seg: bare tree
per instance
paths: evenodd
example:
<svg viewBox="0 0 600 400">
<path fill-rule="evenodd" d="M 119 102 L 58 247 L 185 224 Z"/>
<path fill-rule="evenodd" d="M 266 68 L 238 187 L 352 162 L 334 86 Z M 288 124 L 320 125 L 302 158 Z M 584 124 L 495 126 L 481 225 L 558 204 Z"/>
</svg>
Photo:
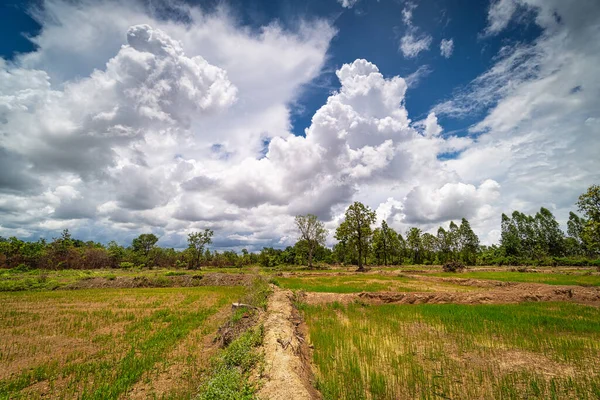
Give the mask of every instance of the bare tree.
<svg viewBox="0 0 600 400">
<path fill-rule="evenodd" d="M 318 245 L 324 245 L 327 233 L 322 222 L 318 220 L 317 216 L 310 214 L 303 216 L 296 216 L 295 223 L 300 233 L 300 239 L 306 241 L 308 248 L 308 264 L 309 268 L 312 267 L 312 260 L 313 254 Z"/>
</svg>

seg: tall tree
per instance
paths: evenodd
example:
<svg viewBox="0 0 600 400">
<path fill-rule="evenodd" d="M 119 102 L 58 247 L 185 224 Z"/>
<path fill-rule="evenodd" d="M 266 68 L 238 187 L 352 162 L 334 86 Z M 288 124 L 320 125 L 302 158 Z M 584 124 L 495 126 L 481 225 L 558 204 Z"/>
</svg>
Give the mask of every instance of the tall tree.
<svg viewBox="0 0 600 400">
<path fill-rule="evenodd" d="M 432 263 L 435 259 L 435 251 L 437 247 L 437 237 L 429 233 L 423 233 L 421 236 L 421 242 L 423 254 L 423 257 L 426 261 Z"/>
<path fill-rule="evenodd" d="M 382 260 L 384 265 L 387 265 L 389 260 L 392 253 L 392 241 L 397 240 L 397 236 L 393 230 L 388 225 L 386 221 L 382 221 L 381 228 L 376 228 L 373 234 L 373 250 L 379 262 Z"/>
<path fill-rule="evenodd" d="M 158 241 L 158 237 L 153 234 L 142 234 L 133 240 L 132 245 L 134 251 L 141 254 L 145 257 L 147 257 L 149 253 L 155 246 Z"/>
<path fill-rule="evenodd" d="M 200 268 L 200 260 L 204 253 L 205 246 L 213 242 L 212 241 L 213 231 L 209 229 L 206 229 L 202 232 L 193 232 L 188 235 L 188 250 L 190 255 L 191 261 L 191 268 L 196 269 Z M 210 256 L 210 251 L 207 255 Z"/>
<path fill-rule="evenodd" d="M 438 254 L 438 258 L 440 263 L 446 263 L 451 257 L 451 243 L 450 234 L 443 227 L 439 227 L 437 233 L 437 242 L 436 240 Z"/>
<path fill-rule="evenodd" d="M 541 207 L 539 212 L 535 214 L 535 218 L 537 233 L 537 239 L 538 243 L 536 248 L 540 250 L 543 255 L 556 256 L 563 256 L 565 247 L 564 238 L 564 234 L 554 216 L 548 209 Z"/>
<path fill-rule="evenodd" d="M 421 237 L 421 230 L 415 227 L 411 227 L 405 236 L 407 236 L 406 240 L 408 248 L 412 251 L 412 260 L 413 264 L 418 264 L 421 260 L 421 252 L 422 248 Z"/>
<path fill-rule="evenodd" d="M 463 262 L 472 265 L 476 263 L 477 253 L 479 249 L 479 239 L 472 229 L 469 222 L 464 217 L 458 230 L 459 235 L 460 251 Z"/>
<path fill-rule="evenodd" d="M 358 271 L 362 272 L 366 270 L 363 265 L 363 257 L 366 253 L 372 233 L 371 225 L 375 222 L 376 216 L 374 211 L 360 202 L 355 202 L 346 209 L 345 219 L 336 230 L 335 238 L 346 243 L 355 248 L 358 254 Z"/>
<path fill-rule="evenodd" d="M 589 255 L 596 255 L 600 254 L 600 185 L 592 185 L 586 192 L 580 195 L 577 203 L 578 209 L 585 216 L 586 220 L 582 230 L 581 235 L 587 251 Z"/>
<path fill-rule="evenodd" d="M 311 268 L 314 251 L 320 245 L 324 245 L 326 240 L 327 232 L 322 222 L 318 220 L 317 216 L 310 214 L 302 216 L 295 216 L 295 222 L 296 226 L 300 232 L 300 240 L 306 241 L 308 254 L 308 267 Z"/>
<path fill-rule="evenodd" d="M 583 231 L 584 233 L 584 228 L 587 222 L 584 218 L 579 217 L 576 213 L 570 212 L 569 215 L 569 219 L 567 223 L 567 232 L 569 236 L 567 244 L 571 244 L 569 251 L 570 255 L 579 255 L 586 254 L 587 250 L 585 245 Z"/>
</svg>

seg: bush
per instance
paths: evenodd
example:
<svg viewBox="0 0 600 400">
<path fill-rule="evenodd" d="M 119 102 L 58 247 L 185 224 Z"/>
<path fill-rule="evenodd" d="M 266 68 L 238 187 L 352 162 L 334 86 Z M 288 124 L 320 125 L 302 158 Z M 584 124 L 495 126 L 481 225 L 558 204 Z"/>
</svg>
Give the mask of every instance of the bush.
<svg viewBox="0 0 600 400">
<path fill-rule="evenodd" d="M 450 272 L 454 273 L 463 271 L 465 267 L 464 264 L 454 261 L 453 262 L 449 262 L 443 265 L 443 271 L 446 272 Z"/>
<path fill-rule="evenodd" d="M 121 262 L 119 265 L 120 268 L 126 269 L 130 269 L 135 267 L 135 264 L 131 262 Z"/>
</svg>

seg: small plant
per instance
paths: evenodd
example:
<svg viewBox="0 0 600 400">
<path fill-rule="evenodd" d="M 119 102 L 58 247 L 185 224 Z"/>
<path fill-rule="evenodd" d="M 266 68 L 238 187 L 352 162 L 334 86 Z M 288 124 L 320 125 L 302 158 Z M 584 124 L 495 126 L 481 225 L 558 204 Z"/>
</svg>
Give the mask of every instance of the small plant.
<svg viewBox="0 0 600 400">
<path fill-rule="evenodd" d="M 130 262 L 121 262 L 119 265 L 120 268 L 127 269 L 132 269 L 135 265 L 134 263 Z"/>
<path fill-rule="evenodd" d="M 172 276 L 182 276 L 187 274 L 186 272 L 182 271 L 169 271 L 165 273 L 166 278 L 167 277 Z"/>
<path fill-rule="evenodd" d="M 447 263 L 443 265 L 443 271 L 446 272 L 453 272 L 451 273 L 462 272 L 465 268 L 465 266 L 461 263 L 459 262 L 453 261 Z"/>
</svg>

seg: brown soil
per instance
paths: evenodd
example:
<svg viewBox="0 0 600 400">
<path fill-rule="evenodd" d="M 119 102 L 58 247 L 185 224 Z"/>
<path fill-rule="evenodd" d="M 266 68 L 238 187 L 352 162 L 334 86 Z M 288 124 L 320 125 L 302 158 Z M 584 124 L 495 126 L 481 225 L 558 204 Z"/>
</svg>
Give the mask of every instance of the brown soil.
<svg viewBox="0 0 600 400">
<path fill-rule="evenodd" d="M 376 304 L 392 303 L 407 304 L 422 304 L 426 303 L 437 304 L 453 303 L 460 304 L 477 304 L 514 303 L 532 301 L 569 301 L 586 304 L 600 306 L 600 288 L 568 286 L 555 286 L 540 284 L 517 284 L 513 283 L 508 285 L 498 285 L 493 290 L 461 293 L 443 292 L 436 293 L 426 292 L 384 292 L 339 294 L 331 293 L 317 293 L 311 292 L 305 293 L 305 301 L 310 304 L 318 304 L 334 302 L 347 303 L 358 300 Z"/>
<path fill-rule="evenodd" d="M 120 289 L 133 288 L 174 287 L 218 286 L 242 286 L 250 283 L 252 276 L 247 274 L 219 273 L 208 273 L 204 274 L 175 276 L 165 276 L 156 278 L 143 276 L 139 277 L 117 277 L 113 280 L 101 277 L 80 280 L 65 287 L 65 289 L 84 289 L 107 288 L 116 288 Z"/>
<path fill-rule="evenodd" d="M 292 292 L 273 287 L 273 293 L 269 300 L 265 322 L 265 335 L 263 343 L 265 354 L 265 376 L 266 380 L 259 393 L 259 398 L 277 400 L 302 400 L 321 399 L 320 395 L 311 384 L 312 374 L 309 361 L 311 356 L 305 339 L 306 329 L 291 302 Z"/>
</svg>

